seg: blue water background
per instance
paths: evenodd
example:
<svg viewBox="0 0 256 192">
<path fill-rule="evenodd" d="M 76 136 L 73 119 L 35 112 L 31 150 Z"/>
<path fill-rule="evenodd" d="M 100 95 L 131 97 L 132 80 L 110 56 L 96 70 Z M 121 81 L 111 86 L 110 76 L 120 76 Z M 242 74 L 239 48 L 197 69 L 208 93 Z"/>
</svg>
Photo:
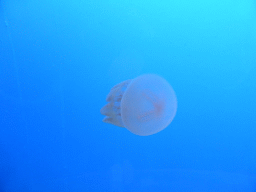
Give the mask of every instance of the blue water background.
<svg viewBox="0 0 256 192">
<path fill-rule="evenodd" d="M 0 11 L 0 192 L 91 191 L 109 192 L 116 191 L 140 191 L 237 191 L 256 192 L 256 25 L 256 0 L 211 0 L 207 1 L 171 0 L 154 1 L 138 0 L 109 0 L 105 1 L 89 0 L 55 0 L 36 1 L 28 0 L 0 0 Z M 177 94 L 178 104 L 177 114 L 170 126 L 155 135 L 143 137 L 132 134 L 126 129 L 103 123 L 100 108 L 106 104 L 105 98 L 112 86 L 120 82 L 146 73 L 153 73 L 164 77 L 172 86 Z"/>
</svg>

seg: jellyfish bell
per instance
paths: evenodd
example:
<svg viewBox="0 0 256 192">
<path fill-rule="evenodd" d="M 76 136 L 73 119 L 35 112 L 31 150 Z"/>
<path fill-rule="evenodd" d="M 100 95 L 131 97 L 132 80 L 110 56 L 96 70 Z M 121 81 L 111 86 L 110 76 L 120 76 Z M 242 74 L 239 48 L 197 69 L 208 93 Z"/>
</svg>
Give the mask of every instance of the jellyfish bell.
<svg viewBox="0 0 256 192">
<path fill-rule="evenodd" d="M 161 77 L 157 75 L 151 74 L 146 74 L 131 80 L 127 80 L 118 84 L 112 88 L 107 96 L 106 100 L 108 103 L 100 110 L 101 114 L 106 116 L 103 120 L 103 122 L 110 123 L 120 127 L 124 127 L 136 135 L 145 136 L 154 134 L 166 128 L 172 121 L 176 113 L 177 109 L 177 99 L 174 91 L 170 84 L 166 80 Z"/>
</svg>

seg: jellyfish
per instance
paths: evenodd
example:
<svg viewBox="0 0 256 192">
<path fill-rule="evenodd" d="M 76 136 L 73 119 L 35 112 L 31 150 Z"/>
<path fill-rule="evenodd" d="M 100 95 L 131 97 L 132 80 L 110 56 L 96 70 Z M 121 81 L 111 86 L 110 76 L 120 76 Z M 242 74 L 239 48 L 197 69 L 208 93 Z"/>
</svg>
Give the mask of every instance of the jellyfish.
<svg viewBox="0 0 256 192">
<path fill-rule="evenodd" d="M 126 129 L 135 134 L 141 136 L 146 136 L 154 134 L 159 132 L 167 127 L 171 123 L 174 118 L 176 114 L 177 108 L 177 100 L 176 95 L 172 87 L 166 80 L 159 76 L 154 74 L 146 74 L 138 77 L 134 79 L 124 81 L 114 86 L 110 91 L 106 98 L 107 104 L 101 108 L 100 113 L 105 116 L 103 122 L 112 124 L 117 126 L 126 128 Z"/>
</svg>

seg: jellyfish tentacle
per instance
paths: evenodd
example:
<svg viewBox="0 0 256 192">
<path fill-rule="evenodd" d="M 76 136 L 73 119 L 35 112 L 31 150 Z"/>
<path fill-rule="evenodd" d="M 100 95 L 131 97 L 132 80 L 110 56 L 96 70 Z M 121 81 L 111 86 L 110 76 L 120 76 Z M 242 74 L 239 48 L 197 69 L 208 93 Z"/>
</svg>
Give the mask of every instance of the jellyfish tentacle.
<svg viewBox="0 0 256 192">
<path fill-rule="evenodd" d="M 100 112 L 101 114 L 106 116 L 105 118 L 104 116 L 103 122 L 113 124 L 120 127 L 124 127 L 121 116 L 121 100 L 124 93 L 131 80 L 126 80 L 114 86 L 110 91 L 106 98 L 107 104 L 101 108 Z"/>
</svg>

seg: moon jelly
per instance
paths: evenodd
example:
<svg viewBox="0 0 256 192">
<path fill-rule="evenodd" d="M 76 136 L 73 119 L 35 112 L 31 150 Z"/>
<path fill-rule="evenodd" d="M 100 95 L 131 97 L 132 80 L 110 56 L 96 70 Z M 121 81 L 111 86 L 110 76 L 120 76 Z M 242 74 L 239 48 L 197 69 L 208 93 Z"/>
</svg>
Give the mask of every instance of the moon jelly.
<svg viewBox="0 0 256 192">
<path fill-rule="evenodd" d="M 151 74 L 146 74 L 131 80 L 127 80 L 116 85 L 112 88 L 107 96 L 106 100 L 108 103 L 100 110 L 101 114 L 106 116 L 103 120 L 103 122 L 110 123 L 120 127 L 124 127 L 134 134 L 142 136 L 146 136 L 154 134 L 166 128 L 172 121 L 175 116 L 177 109 L 177 99 L 174 91 L 170 84 L 166 80 L 161 77 L 157 75 Z"/>
</svg>

